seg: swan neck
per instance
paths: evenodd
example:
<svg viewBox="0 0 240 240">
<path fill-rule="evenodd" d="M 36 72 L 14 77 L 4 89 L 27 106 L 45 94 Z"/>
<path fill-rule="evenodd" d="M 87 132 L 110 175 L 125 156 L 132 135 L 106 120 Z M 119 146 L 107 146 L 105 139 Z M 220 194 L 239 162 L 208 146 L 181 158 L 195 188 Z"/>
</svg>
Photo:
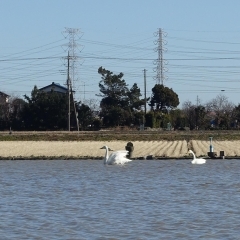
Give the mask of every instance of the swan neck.
<svg viewBox="0 0 240 240">
<path fill-rule="evenodd" d="M 196 157 L 194 153 L 192 151 L 193 159 L 196 159 Z"/>
<path fill-rule="evenodd" d="M 106 147 L 105 157 L 104 160 L 104 164 L 106 164 L 108 159 L 108 147 Z"/>
</svg>

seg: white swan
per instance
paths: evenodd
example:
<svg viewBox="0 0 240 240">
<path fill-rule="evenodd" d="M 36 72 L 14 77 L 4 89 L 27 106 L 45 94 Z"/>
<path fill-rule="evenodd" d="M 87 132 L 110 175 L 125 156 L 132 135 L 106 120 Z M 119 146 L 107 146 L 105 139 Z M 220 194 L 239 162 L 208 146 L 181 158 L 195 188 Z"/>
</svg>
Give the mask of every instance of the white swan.
<svg viewBox="0 0 240 240">
<path fill-rule="evenodd" d="M 189 149 L 188 154 L 192 154 L 193 156 L 193 160 L 190 162 L 193 164 L 204 164 L 206 161 L 206 159 L 200 158 L 196 158 L 196 157 L 193 151 L 191 149 L 190 151 Z"/>
<path fill-rule="evenodd" d="M 123 165 L 125 163 L 132 161 L 132 160 L 126 158 L 126 156 L 128 153 L 128 151 L 124 150 L 122 150 L 116 151 L 110 154 L 110 156 L 108 155 L 108 151 L 114 151 L 107 146 L 103 146 L 103 147 L 99 149 L 106 149 L 106 151 L 104 159 L 104 164 L 112 165 L 114 164 L 118 164 Z"/>
</svg>

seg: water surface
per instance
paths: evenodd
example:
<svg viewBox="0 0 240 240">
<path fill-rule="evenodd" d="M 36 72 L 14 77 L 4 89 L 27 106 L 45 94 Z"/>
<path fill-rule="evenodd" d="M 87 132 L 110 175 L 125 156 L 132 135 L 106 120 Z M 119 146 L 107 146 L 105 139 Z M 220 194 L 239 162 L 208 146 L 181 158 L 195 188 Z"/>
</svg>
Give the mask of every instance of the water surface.
<svg viewBox="0 0 240 240">
<path fill-rule="evenodd" d="M 49 239 L 53 240 L 68 239 L 74 240 L 85 239 L 176 239 L 239 239 L 240 219 L 240 175 L 240 160 L 209 160 L 205 165 L 192 165 L 189 160 L 150 160 L 140 161 L 136 160 L 124 166 L 104 166 L 102 161 L 94 160 L 20 160 L 12 161 L 0 161 L 0 239 L 6 240 L 21 239 Z"/>
</svg>

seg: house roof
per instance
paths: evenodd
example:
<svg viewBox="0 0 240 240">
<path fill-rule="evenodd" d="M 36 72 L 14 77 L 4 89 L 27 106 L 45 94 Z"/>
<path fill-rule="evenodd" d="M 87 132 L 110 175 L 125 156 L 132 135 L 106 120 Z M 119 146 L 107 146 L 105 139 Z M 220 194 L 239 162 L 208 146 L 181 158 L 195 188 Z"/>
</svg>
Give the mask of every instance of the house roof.
<svg viewBox="0 0 240 240">
<path fill-rule="evenodd" d="M 61 89 L 65 91 L 68 91 L 68 88 L 65 87 L 60 85 L 61 84 L 57 83 L 52 82 L 52 84 L 51 84 L 39 89 L 40 90 L 44 90 L 48 88 L 53 88 L 54 87 L 55 88 L 56 87 Z"/>
<path fill-rule="evenodd" d="M 9 97 L 9 95 L 0 91 L 0 95 L 2 96 Z"/>
</svg>

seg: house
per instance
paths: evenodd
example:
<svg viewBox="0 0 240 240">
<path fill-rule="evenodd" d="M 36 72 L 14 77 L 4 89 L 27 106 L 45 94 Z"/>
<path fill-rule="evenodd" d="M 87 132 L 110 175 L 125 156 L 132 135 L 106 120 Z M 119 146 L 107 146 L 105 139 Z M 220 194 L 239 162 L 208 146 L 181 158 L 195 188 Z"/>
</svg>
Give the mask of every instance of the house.
<svg viewBox="0 0 240 240">
<path fill-rule="evenodd" d="M 52 82 L 53 83 L 49 85 L 39 89 L 40 91 L 47 92 L 56 92 L 64 94 L 68 93 L 68 88 L 65 87 L 60 85 L 60 84 Z"/>
<path fill-rule="evenodd" d="M 8 103 L 9 99 L 9 95 L 6 94 L 0 91 L 0 104 L 3 104 Z"/>
</svg>

